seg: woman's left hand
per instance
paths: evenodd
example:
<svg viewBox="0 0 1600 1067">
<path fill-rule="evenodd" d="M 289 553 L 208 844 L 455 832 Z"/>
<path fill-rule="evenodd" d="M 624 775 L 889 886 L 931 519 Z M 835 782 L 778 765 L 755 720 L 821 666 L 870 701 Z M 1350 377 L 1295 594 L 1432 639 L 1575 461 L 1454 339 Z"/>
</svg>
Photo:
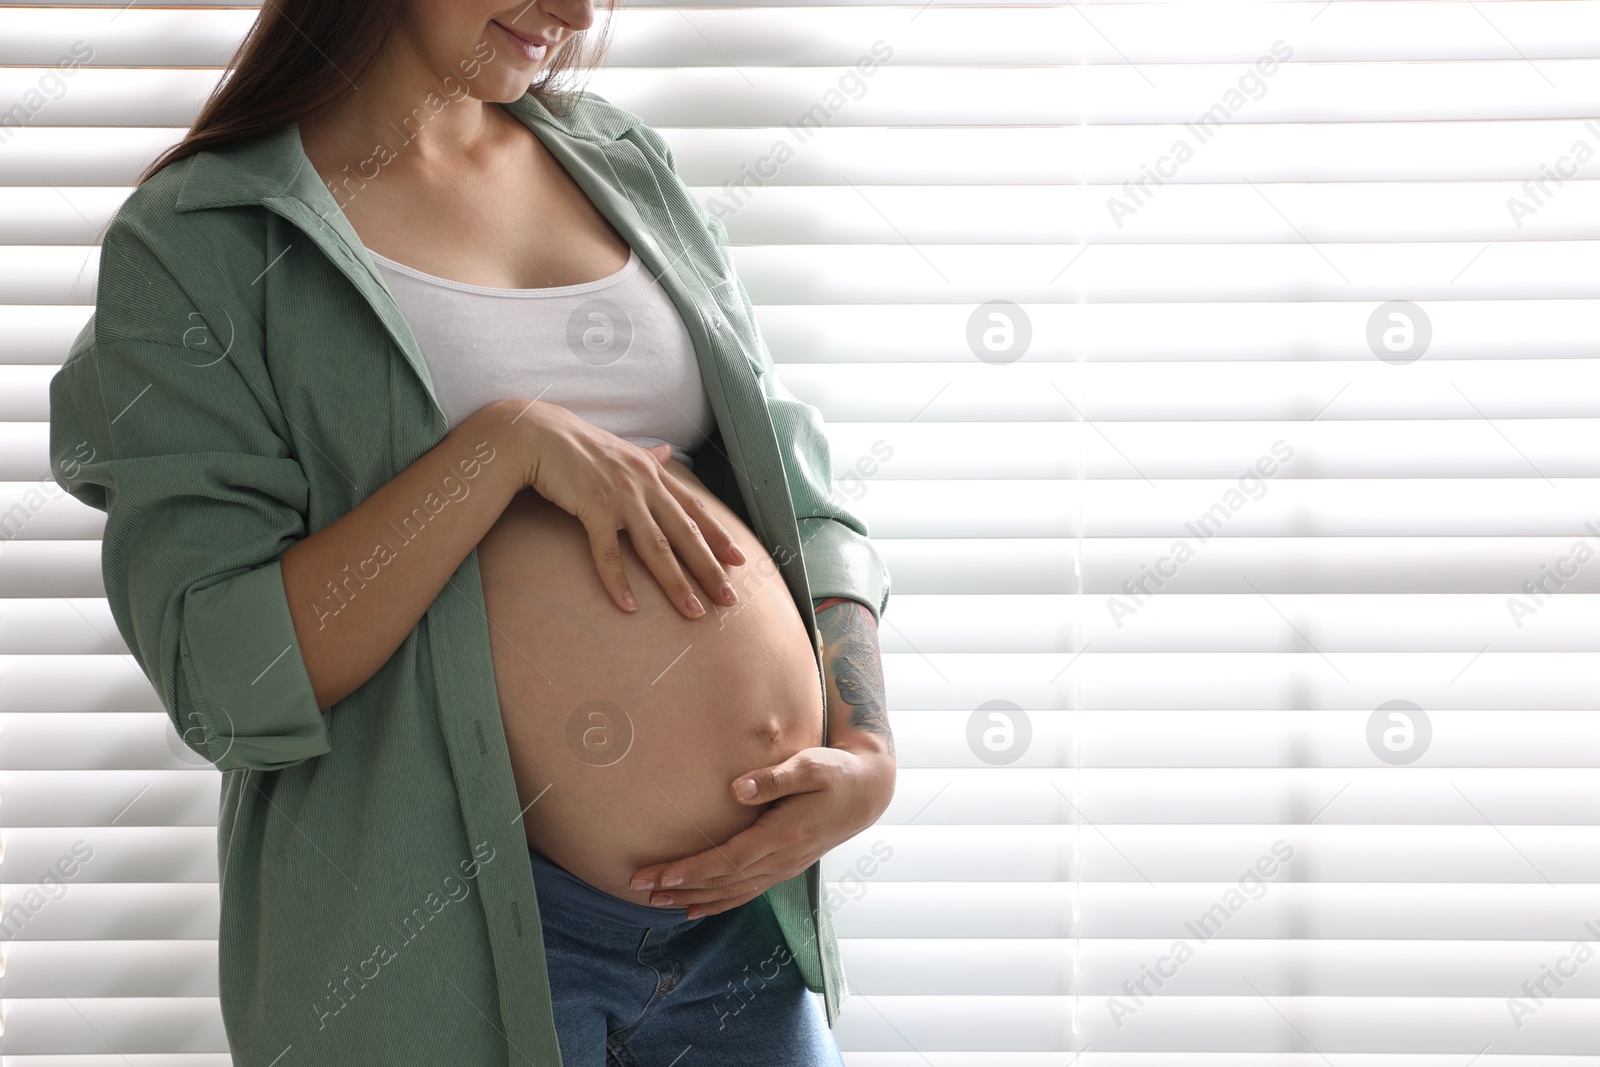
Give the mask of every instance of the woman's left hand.
<svg viewBox="0 0 1600 1067">
<path fill-rule="evenodd" d="M 750 901 L 774 885 L 803 872 L 827 852 L 871 826 L 887 807 L 894 793 L 895 761 L 892 755 L 868 749 L 858 751 L 836 747 L 803 748 L 784 762 L 742 774 L 730 785 L 736 799 L 753 806 L 774 802 L 752 825 L 723 844 L 688 858 L 639 868 L 631 882 L 633 889 L 655 888 L 649 903 L 688 908 L 688 919 L 719 913 Z M 753 780 L 756 790 L 749 796 L 741 795 L 739 785 Z"/>
</svg>

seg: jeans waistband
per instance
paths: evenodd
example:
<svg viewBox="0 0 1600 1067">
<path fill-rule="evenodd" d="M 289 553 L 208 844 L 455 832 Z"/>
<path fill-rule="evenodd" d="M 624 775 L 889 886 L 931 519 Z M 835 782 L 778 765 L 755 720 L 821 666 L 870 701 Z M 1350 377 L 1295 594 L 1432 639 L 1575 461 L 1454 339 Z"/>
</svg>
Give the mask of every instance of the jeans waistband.
<svg viewBox="0 0 1600 1067">
<path fill-rule="evenodd" d="M 654 907 L 635 903 L 602 890 L 560 866 L 530 846 L 529 854 L 538 895 L 558 900 L 594 912 L 619 923 L 639 927 L 657 927 L 670 926 L 687 921 L 687 907 Z"/>
</svg>

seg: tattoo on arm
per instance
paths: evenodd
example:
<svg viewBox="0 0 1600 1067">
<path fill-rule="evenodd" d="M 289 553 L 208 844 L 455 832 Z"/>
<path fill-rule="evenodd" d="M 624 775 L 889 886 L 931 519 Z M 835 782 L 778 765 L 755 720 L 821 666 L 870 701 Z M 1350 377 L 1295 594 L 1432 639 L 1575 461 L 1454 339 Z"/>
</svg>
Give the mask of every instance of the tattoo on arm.
<svg viewBox="0 0 1600 1067">
<path fill-rule="evenodd" d="M 888 719 L 878 637 L 870 610 L 859 602 L 846 599 L 823 609 L 816 616 L 822 639 L 825 669 L 830 673 L 841 698 L 851 706 L 851 725 L 885 737 L 889 756 L 895 755 L 894 741 Z"/>
</svg>

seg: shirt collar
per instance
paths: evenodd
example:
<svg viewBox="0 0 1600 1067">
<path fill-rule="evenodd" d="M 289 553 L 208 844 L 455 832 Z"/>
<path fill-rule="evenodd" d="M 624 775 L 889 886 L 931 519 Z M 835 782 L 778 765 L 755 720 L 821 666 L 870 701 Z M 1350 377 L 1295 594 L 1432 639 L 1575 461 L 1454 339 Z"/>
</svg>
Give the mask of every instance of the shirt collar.
<svg viewBox="0 0 1600 1067">
<path fill-rule="evenodd" d="M 246 142 L 196 153 L 179 190 L 175 206 L 179 213 L 207 208 L 257 204 L 270 197 L 291 196 L 313 203 L 330 195 L 307 158 L 300 140 L 298 122 L 291 121 L 271 132 Z M 638 116 L 590 94 L 583 95 L 566 115 L 554 113 L 530 91 L 518 99 L 503 104 L 508 110 L 555 133 L 599 145 L 607 144 L 643 121 Z"/>
</svg>

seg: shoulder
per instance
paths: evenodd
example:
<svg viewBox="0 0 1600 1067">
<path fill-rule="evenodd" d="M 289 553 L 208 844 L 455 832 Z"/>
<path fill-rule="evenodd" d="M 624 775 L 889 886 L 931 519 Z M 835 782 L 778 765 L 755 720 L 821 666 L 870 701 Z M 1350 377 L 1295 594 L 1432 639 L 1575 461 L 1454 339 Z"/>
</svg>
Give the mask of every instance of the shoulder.
<svg viewBox="0 0 1600 1067">
<path fill-rule="evenodd" d="M 267 251 L 266 232 L 260 209 L 240 206 L 198 211 L 180 210 L 179 201 L 186 179 L 202 156 L 198 154 L 170 164 L 133 189 L 114 214 L 100 241 L 96 288 L 95 339 L 101 342 L 136 339 L 185 344 L 197 324 L 213 315 L 236 322 L 254 319 L 252 280 L 260 274 Z"/>
<path fill-rule="evenodd" d="M 637 114 L 614 103 L 594 91 L 585 89 L 577 94 L 571 110 L 575 128 L 609 132 L 615 136 L 646 125 L 643 118 Z"/>
<path fill-rule="evenodd" d="M 670 147 L 665 138 L 639 115 L 610 101 L 592 90 L 584 90 L 570 96 L 560 111 L 551 110 L 552 117 L 570 134 L 597 141 L 627 139 L 639 145 L 670 169 L 673 162 Z"/>
<path fill-rule="evenodd" d="M 152 246 L 183 240 L 217 225 L 215 213 L 204 211 L 188 211 L 181 205 L 181 198 L 191 174 L 206 158 L 221 155 L 217 152 L 203 151 L 185 157 L 164 167 L 134 189 L 118 208 L 106 233 L 106 237 L 137 238 Z"/>
<path fill-rule="evenodd" d="M 174 276 L 207 277 L 227 262 L 265 249 L 261 207 L 254 204 L 220 205 L 220 209 L 192 210 L 184 205 L 185 190 L 192 188 L 191 175 L 216 153 L 201 152 L 169 164 L 132 191 L 115 212 L 102 238 L 102 271 L 130 266 L 130 260 L 152 258 Z"/>
<path fill-rule="evenodd" d="M 135 245 L 153 250 L 165 243 L 180 240 L 196 220 L 190 220 L 178 210 L 177 202 L 185 177 L 196 161 L 197 156 L 190 156 L 163 168 L 139 186 L 135 187 L 114 213 L 102 239 L 102 254 Z"/>
</svg>

